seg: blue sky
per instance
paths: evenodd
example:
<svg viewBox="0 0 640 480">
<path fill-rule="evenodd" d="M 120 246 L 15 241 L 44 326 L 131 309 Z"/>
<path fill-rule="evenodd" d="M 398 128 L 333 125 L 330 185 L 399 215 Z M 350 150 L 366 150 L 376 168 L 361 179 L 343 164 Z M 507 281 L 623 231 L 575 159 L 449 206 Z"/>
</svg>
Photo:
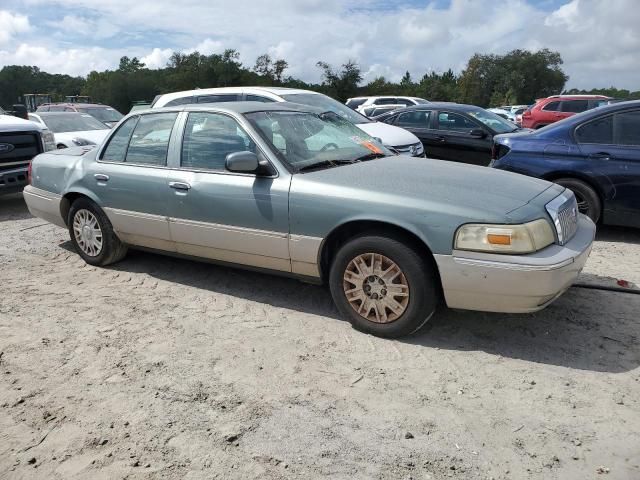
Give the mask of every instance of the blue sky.
<svg viewBox="0 0 640 480">
<path fill-rule="evenodd" d="M 90 71 L 115 67 L 122 55 L 141 57 L 152 69 L 163 66 L 173 50 L 218 53 L 229 47 L 239 50 L 244 65 L 252 65 L 258 55 L 266 52 L 277 58 L 285 58 L 290 64 L 289 74 L 311 81 L 318 81 L 320 72 L 315 65 L 319 59 L 338 66 L 350 58 L 359 61 L 367 81 L 381 75 L 397 81 L 408 69 L 416 79 L 428 71 L 461 70 L 472 53 L 503 53 L 516 48 L 538 49 L 546 47 L 560 52 L 565 62 L 564 69 L 570 76 L 569 87 L 600 87 L 613 85 L 640 91 L 640 11 L 635 0 L 474 0 L 270 0 L 266 2 L 251 0 L 217 1 L 186 0 L 53 0 L 0 0 L 0 66 L 10 64 L 34 64 L 46 71 L 85 75 Z"/>
</svg>

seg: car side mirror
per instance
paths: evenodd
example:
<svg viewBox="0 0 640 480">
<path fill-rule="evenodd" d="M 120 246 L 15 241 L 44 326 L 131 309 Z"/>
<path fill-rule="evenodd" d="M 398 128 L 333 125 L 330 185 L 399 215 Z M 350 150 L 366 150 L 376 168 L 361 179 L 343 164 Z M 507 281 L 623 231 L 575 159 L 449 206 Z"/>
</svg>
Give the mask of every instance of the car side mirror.
<svg viewBox="0 0 640 480">
<path fill-rule="evenodd" d="M 273 169 L 267 160 L 260 160 L 255 153 L 248 151 L 232 152 L 226 156 L 225 165 L 226 170 L 236 173 L 243 173 L 261 175 L 273 175 L 274 173 Z"/>
<path fill-rule="evenodd" d="M 479 128 L 474 128 L 476 129 L 472 129 L 469 133 L 471 137 L 476 138 L 484 138 L 488 135 L 487 134 L 484 130 Z"/>
</svg>

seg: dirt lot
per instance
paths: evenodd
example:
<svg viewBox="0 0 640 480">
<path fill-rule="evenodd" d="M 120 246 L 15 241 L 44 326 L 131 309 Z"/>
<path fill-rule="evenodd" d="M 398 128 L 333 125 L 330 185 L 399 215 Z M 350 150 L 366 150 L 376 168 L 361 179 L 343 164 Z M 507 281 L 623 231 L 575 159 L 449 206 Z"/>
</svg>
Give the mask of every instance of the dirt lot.
<svg viewBox="0 0 640 480">
<path fill-rule="evenodd" d="M 640 479 L 640 295 L 574 288 L 544 312 L 524 316 L 442 311 L 429 331 L 397 342 L 359 334 L 339 318 L 325 289 L 290 280 L 134 251 L 121 263 L 105 270 L 86 266 L 71 250 L 67 232 L 30 216 L 20 196 L 0 198 L 0 478 L 112 479 L 116 478 L 225 479 L 331 478 L 336 479 L 539 479 Z M 640 231 L 602 230 L 581 281 L 610 286 L 619 277 L 640 285 Z"/>
</svg>

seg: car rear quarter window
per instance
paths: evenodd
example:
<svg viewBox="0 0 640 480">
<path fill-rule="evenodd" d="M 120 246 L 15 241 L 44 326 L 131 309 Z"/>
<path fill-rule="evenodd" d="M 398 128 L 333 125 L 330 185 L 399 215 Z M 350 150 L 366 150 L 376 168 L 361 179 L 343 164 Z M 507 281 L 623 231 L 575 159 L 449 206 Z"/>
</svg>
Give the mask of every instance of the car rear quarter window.
<svg viewBox="0 0 640 480">
<path fill-rule="evenodd" d="M 429 124 L 431 112 L 422 110 L 415 110 L 413 111 L 405 112 L 401 113 L 397 116 L 396 125 L 403 127 L 416 128 L 429 128 Z"/>
<path fill-rule="evenodd" d="M 613 116 L 609 115 L 608 116 L 597 118 L 581 125 L 576 128 L 575 135 L 576 141 L 579 143 L 602 144 L 613 144 Z"/>
<path fill-rule="evenodd" d="M 249 101 L 255 101 L 265 103 L 270 103 L 275 102 L 275 101 L 269 98 L 263 96 L 250 94 L 246 94 L 246 100 Z"/>
<path fill-rule="evenodd" d="M 578 113 L 583 112 L 589 109 L 589 100 L 568 100 L 562 102 L 562 112 Z"/>
<path fill-rule="evenodd" d="M 621 145 L 640 146 L 640 110 L 620 113 L 614 115 L 614 124 L 613 128 L 614 134 L 614 140 L 616 144 Z"/>
<path fill-rule="evenodd" d="M 124 162 L 130 137 L 139 118 L 138 116 L 133 116 L 126 120 L 115 132 L 111 137 L 102 155 L 101 160 L 112 162 Z"/>
<path fill-rule="evenodd" d="M 233 102 L 238 101 L 239 97 L 237 94 L 221 94 L 219 95 L 207 95 L 197 96 L 197 103 L 216 103 Z"/>
<path fill-rule="evenodd" d="M 172 130 L 178 113 L 170 112 L 172 113 L 164 113 L 145 115 L 141 116 L 135 127 L 129 143 L 125 159 L 126 163 L 142 164 L 147 165 L 166 166 L 168 146 Z"/>
<path fill-rule="evenodd" d="M 553 101 L 548 103 L 542 107 L 542 110 L 547 111 L 559 111 L 560 107 L 560 101 Z"/>
<path fill-rule="evenodd" d="M 234 119 L 226 115 L 206 112 L 197 112 L 189 114 L 184 134 L 181 158 L 181 167 L 190 169 L 221 170 L 225 169 L 226 158 L 228 154 L 243 151 L 250 151 L 256 153 L 256 145 Z"/>
</svg>

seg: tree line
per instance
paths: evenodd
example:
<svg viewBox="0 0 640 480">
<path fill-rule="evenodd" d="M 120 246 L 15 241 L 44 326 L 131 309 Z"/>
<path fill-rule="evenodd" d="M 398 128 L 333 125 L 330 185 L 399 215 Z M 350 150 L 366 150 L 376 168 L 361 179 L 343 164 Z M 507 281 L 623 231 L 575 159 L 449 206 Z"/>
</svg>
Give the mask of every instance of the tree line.
<svg viewBox="0 0 640 480">
<path fill-rule="evenodd" d="M 487 107 L 508 104 L 531 104 L 538 98 L 560 93 L 597 93 L 619 98 L 640 98 L 640 91 L 633 92 L 616 88 L 563 91 L 568 78 L 562 69 L 562 59 L 559 53 L 544 49 L 534 52 L 517 49 L 503 55 L 474 54 L 468 61 L 464 70 L 457 74 L 450 69 L 443 72 L 429 71 L 416 80 L 407 72 L 399 82 L 392 82 L 381 76 L 364 85 L 361 67 L 353 60 L 337 67 L 322 61 L 316 63 L 322 74 L 322 83 L 309 83 L 285 74 L 289 65 L 285 59 L 274 59 L 268 54 L 259 55 L 252 67 L 243 65 L 238 51 L 228 48 L 222 54 L 207 54 L 174 52 L 163 69 L 149 69 L 137 58 L 122 57 L 117 69 L 89 73 L 86 78 L 44 72 L 34 66 L 6 66 L 0 70 L 0 106 L 9 109 L 24 93 L 47 93 L 52 95 L 54 100 L 61 100 L 68 95 L 89 95 L 93 101 L 110 105 L 124 113 L 128 112 L 135 101 L 149 102 L 157 95 L 168 92 L 201 88 L 232 86 L 280 86 L 313 90 L 329 95 L 343 102 L 350 97 L 366 95 L 404 95 L 421 97 L 433 101 L 451 101 Z"/>
</svg>

